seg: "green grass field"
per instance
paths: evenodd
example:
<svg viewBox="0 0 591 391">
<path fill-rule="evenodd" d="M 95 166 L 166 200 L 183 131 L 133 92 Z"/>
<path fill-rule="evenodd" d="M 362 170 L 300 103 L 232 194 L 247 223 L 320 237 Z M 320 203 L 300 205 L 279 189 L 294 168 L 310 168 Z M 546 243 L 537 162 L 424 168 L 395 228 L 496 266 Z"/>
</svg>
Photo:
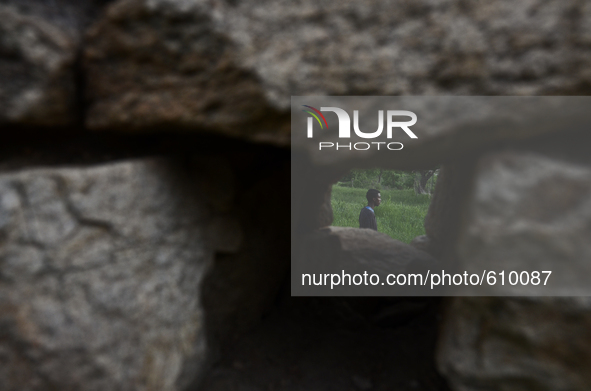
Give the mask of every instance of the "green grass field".
<svg viewBox="0 0 591 391">
<path fill-rule="evenodd" d="M 415 195 L 414 190 L 381 190 L 382 203 L 375 210 L 379 231 L 408 244 L 414 237 L 425 234 L 424 225 L 424 219 L 429 206 L 430 200 L 428 195 Z M 365 197 L 366 189 L 342 187 L 335 185 L 332 190 L 332 206 L 334 217 L 333 226 L 359 227 L 358 217 L 361 209 L 367 205 Z"/>
</svg>

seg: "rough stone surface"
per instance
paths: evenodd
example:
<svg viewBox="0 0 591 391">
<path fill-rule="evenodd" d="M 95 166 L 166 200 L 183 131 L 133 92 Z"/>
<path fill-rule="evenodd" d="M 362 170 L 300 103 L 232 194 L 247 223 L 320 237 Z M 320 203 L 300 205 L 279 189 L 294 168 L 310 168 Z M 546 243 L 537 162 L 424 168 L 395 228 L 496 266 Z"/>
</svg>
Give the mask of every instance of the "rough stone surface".
<svg viewBox="0 0 591 391">
<path fill-rule="evenodd" d="M 80 117 L 80 113 L 76 112 L 79 87 L 75 63 L 81 42 L 82 33 L 91 18 L 99 13 L 100 3 L 106 2 L 97 0 L 91 1 L 59 0 L 50 2 L 39 0 L 1 0 L 0 5 L 0 83 L 0 124 L 55 126 L 71 125 Z"/>
<path fill-rule="evenodd" d="M 555 267 L 553 279 L 571 288 L 590 273 L 591 165 L 588 156 L 588 137 L 576 133 L 570 143 L 560 142 L 578 128 L 588 133 L 588 102 L 560 99 L 532 108 L 509 99 L 495 106 L 469 96 L 432 109 L 432 102 L 446 95 L 585 95 L 591 91 L 591 4 L 580 0 L 469 2 L 461 0 L 375 1 L 117 0 L 103 13 L 104 0 L 0 0 L 0 124 L 8 129 L 85 126 L 94 130 L 175 132 L 200 131 L 282 145 L 290 144 L 289 96 L 401 95 L 406 109 L 433 111 L 431 118 L 421 114 L 419 138 L 394 157 L 387 154 L 323 155 L 324 161 L 301 147 L 301 179 L 291 200 L 292 236 L 302 253 L 316 266 L 359 272 L 395 273 L 435 265 L 430 255 L 371 231 L 335 227 L 310 233 L 331 223 L 328 184 L 351 167 L 424 168 L 445 164 L 426 222 L 427 241 L 415 240 L 443 262 L 469 271 L 493 263 L 498 270 L 542 263 Z M 400 329 L 399 338 L 381 327 L 397 327 L 413 301 L 318 301 L 304 300 L 284 314 L 276 293 L 287 278 L 287 179 L 286 156 L 262 159 L 249 144 L 235 144 L 231 151 L 223 138 L 210 137 L 193 154 L 207 152 L 210 143 L 226 157 L 208 155 L 190 169 L 162 161 L 136 161 L 99 167 L 30 169 L 0 174 L 0 389 L 10 391 L 83 390 L 179 390 L 193 388 L 214 343 L 228 348 L 276 304 L 280 309 L 230 356 L 208 378 L 211 389 L 329 389 L 337 384 L 343 389 L 446 389 L 437 379 L 428 386 L 417 381 L 426 377 L 404 363 L 431 354 L 437 311 L 417 329 Z M 589 299 L 463 299 L 451 300 L 443 322 L 438 358 L 440 368 L 456 391 L 589 390 Z M 517 148 L 549 134 L 557 137 L 543 148 Z M 138 153 L 144 157 L 155 141 L 138 134 Z M 23 135 L 21 164 L 32 164 Z M 431 336 L 420 351 L 410 339 Z M 316 319 L 332 311 L 339 314 L 327 323 Z M 116 139 L 93 134 L 105 144 L 119 144 Z M 413 100 L 403 95 L 431 95 L 430 99 Z M 179 154 L 173 143 L 160 150 Z M 332 383 L 323 374 L 331 371 Z"/>
<path fill-rule="evenodd" d="M 438 94 L 495 95 L 585 94 L 591 83 L 591 76 L 586 65 L 591 60 L 591 8 L 585 2 L 533 0 L 516 5 L 511 0 L 486 4 L 451 0 L 342 2 L 338 1 L 220 1 L 120 0 L 109 8 L 108 13 L 90 31 L 86 62 L 90 109 L 87 124 L 93 128 L 141 128 L 167 124 L 193 128 L 212 127 L 225 133 L 238 135 L 230 126 L 241 125 L 240 135 L 285 144 L 289 133 L 284 117 L 277 118 L 274 126 L 246 126 L 278 115 L 275 110 L 286 111 L 292 95 L 434 95 Z"/>
<path fill-rule="evenodd" d="M 237 46 L 226 35 L 216 31 L 211 13 L 213 9 L 209 3 L 198 1 L 159 1 L 125 0 L 112 5 L 108 10 L 107 15 L 89 31 L 86 53 L 86 67 L 88 74 L 88 98 L 92 102 L 86 123 L 92 128 L 125 127 L 129 129 L 174 125 L 181 129 L 185 127 L 218 128 L 224 132 L 245 137 L 261 130 L 245 125 L 256 123 L 263 128 L 269 114 L 263 91 L 255 76 L 246 69 L 235 64 L 233 57 Z M 273 131 L 282 131 L 275 122 Z"/>
<path fill-rule="evenodd" d="M 440 164 L 458 160 L 464 155 L 481 154 L 486 150 L 505 144 L 522 142 L 551 134 L 566 133 L 572 129 L 585 129 L 591 118 L 588 108 L 591 104 L 591 97 L 519 96 L 508 97 L 482 96 L 411 96 L 365 97 L 350 96 L 310 97 L 292 97 L 291 119 L 292 133 L 292 149 L 306 151 L 318 170 L 321 166 L 345 168 L 377 167 L 400 169 L 432 169 Z M 418 138 L 412 139 L 403 131 L 393 131 L 389 138 L 384 131 L 379 137 L 379 141 L 398 142 L 404 145 L 401 150 L 392 151 L 387 148 L 348 148 L 348 143 L 365 142 L 369 139 L 360 137 L 353 132 L 350 138 L 341 142 L 342 148 L 319 148 L 319 142 L 337 142 L 336 131 L 316 131 L 310 139 L 306 132 L 308 115 L 302 112 L 301 105 L 310 105 L 314 107 L 338 107 L 349 113 L 350 119 L 354 109 L 364 113 L 363 126 L 376 129 L 378 120 L 374 108 L 403 108 L 417 114 L 417 122 L 411 128 Z M 336 115 L 326 113 L 329 127 L 337 127 Z"/>
<path fill-rule="evenodd" d="M 213 254 L 207 243 L 204 225 L 211 216 L 203 202 L 194 197 L 190 181 L 182 180 L 177 166 L 165 161 L 152 160 L 119 163 L 91 168 L 32 169 L 0 175 L 0 389 L 8 391 L 63 390 L 181 390 L 199 374 L 204 359 L 205 347 L 199 287 L 205 267 L 211 263 Z"/>
<path fill-rule="evenodd" d="M 502 289 L 517 294 L 539 288 L 539 294 L 554 295 L 588 295 L 588 277 L 591 273 L 591 269 L 588 261 L 591 257 L 591 249 L 589 245 L 591 213 L 591 167 L 587 164 L 545 155 L 535 152 L 520 151 L 493 153 L 481 159 L 477 168 L 473 195 L 466 205 L 468 215 L 459 235 L 458 244 L 461 269 L 474 270 L 490 270 L 494 267 L 500 271 L 549 270 L 553 272 L 546 285 L 524 287 L 520 284 Z"/>
<path fill-rule="evenodd" d="M 456 245 L 458 238 L 465 206 L 469 199 L 472 190 L 475 162 L 473 157 L 468 157 L 442 167 L 438 176 L 434 193 L 424 223 L 426 234 L 428 238 L 430 252 L 442 260 L 448 265 L 457 264 Z"/>
<path fill-rule="evenodd" d="M 349 257 L 352 264 L 357 268 L 371 265 L 373 270 L 385 272 L 399 272 L 415 261 L 423 261 L 427 263 L 434 260 L 429 255 L 406 244 L 391 238 L 387 235 L 370 229 L 360 229 L 344 227 L 329 227 L 320 230 L 314 234 L 312 241 L 319 239 L 328 243 L 334 242 L 331 238 L 337 239 L 340 246 L 339 256 L 343 258 Z M 333 252 L 334 248 L 329 251 Z"/>
<path fill-rule="evenodd" d="M 13 7 L 0 5 L 0 50 L 5 54 L 0 61 L 0 78 L 2 82 L 0 89 L 0 122 L 7 123 L 46 125 L 65 125 L 74 121 L 73 102 L 75 90 L 73 68 L 75 45 L 70 36 L 55 26 L 41 19 L 21 14 Z"/>
<path fill-rule="evenodd" d="M 579 391 L 588 390 L 591 379 L 588 369 L 591 364 L 591 355 L 588 348 L 591 343 L 591 302 L 588 297 L 558 298 L 479 298 L 455 298 L 450 302 L 440 335 L 438 358 L 439 368 L 449 381 L 453 391 L 498 391 L 502 390 L 523 391 Z"/>
<path fill-rule="evenodd" d="M 590 342 L 589 326 L 591 309 L 587 296 L 590 252 L 588 241 L 591 216 L 591 167 L 586 146 L 587 135 L 581 132 L 554 136 L 487 154 L 475 160 L 473 187 L 464 202 L 460 224 L 451 227 L 458 233 L 453 234 L 459 270 L 476 271 L 488 270 L 503 271 L 553 271 L 546 283 L 544 274 L 539 285 L 511 285 L 506 277 L 504 288 L 497 284 L 492 293 L 517 296 L 536 291 L 540 295 L 565 295 L 570 297 L 492 298 L 459 298 L 450 300 L 444 317 L 438 356 L 439 367 L 455 391 L 532 390 L 587 390 L 591 381 L 586 369 L 591 361 L 587 347 Z M 443 231 L 432 214 L 427 229 L 434 235 Z M 446 203 L 444 191 L 441 195 L 439 209 Z"/>
<path fill-rule="evenodd" d="M 415 248 L 422 251 L 432 254 L 432 249 L 433 245 L 431 239 L 426 235 L 421 235 L 414 238 L 413 239 L 409 244 Z"/>
<path fill-rule="evenodd" d="M 296 245 L 295 257 L 292 261 L 292 277 L 296 282 L 293 286 L 301 287 L 302 273 L 340 273 L 345 272 L 351 274 L 367 272 L 368 275 L 375 274 L 379 275 L 382 282 L 386 280 L 387 275 L 391 273 L 396 274 L 404 272 L 415 273 L 425 273 L 429 270 L 434 271 L 438 266 L 438 262 L 428 254 L 409 245 L 393 239 L 387 235 L 373 230 L 344 227 L 326 227 L 303 237 Z M 366 286 L 364 291 L 359 286 L 348 292 L 346 286 L 338 286 L 330 290 L 330 282 L 328 292 L 325 286 L 320 286 L 325 290 L 317 290 L 315 293 L 337 295 L 345 293 L 349 295 L 362 295 L 377 294 L 392 295 L 393 290 L 402 295 L 402 290 L 392 286 L 383 285 Z M 310 294 L 311 290 L 307 291 L 294 292 L 297 296 L 303 293 Z M 305 288 L 314 289 L 313 285 Z"/>
</svg>

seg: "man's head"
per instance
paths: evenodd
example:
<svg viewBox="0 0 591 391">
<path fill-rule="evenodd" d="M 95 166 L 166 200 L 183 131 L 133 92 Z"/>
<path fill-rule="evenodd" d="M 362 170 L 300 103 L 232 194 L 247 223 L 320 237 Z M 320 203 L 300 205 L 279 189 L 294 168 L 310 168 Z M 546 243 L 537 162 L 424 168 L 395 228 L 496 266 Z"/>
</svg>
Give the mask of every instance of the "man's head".
<svg viewBox="0 0 591 391">
<path fill-rule="evenodd" d="M 366 199 L 367 197 L 368 204 L 371 204 L 375 206 L 379 206 L 381 202 L 381 195 L 379 191 L 375 189 L 369 189 L 366 194 Z"/>
</svg>

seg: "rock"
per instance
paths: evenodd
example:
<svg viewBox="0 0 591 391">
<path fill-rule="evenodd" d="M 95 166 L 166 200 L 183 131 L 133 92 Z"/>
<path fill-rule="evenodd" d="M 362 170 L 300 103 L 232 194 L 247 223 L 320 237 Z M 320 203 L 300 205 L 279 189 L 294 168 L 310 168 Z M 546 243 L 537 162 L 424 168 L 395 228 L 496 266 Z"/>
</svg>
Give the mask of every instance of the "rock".
<svg viewBox="0 0 591 391">
<path fill-rule="evenodd" d="M 30 169 L 0 175 L 0 389 L 8 391 L 57 389 L 64 390 L 182 390 L 197 377 L 203 368 L 207 346 L 203 333 L 203 313 L 200 303 L 200 280 L 214 256 L 206 237 L 207 225 L 212 215 L 187 180 L 171 162 L 160 160 L 137 160 L 95 167 Z"/>
<path fill-rule="evenodd" d="M 554 136 L 505 150 L 485 154 L 474 165 L 474 183 L 461 211 L 461 224 L 457 225 L 458 270 L 481 273 L 485 270 L 498 272 L 495 287 L 481 287 L 463 294 L 487 295 L 534 296 L 521 298 L 463 297 L 450 300 L 443 322 L 438 359 L 440 369 L 456 391 L 499 390 L 587 390 L 591 381 L 587 369 L 591 361 L 587 347 L 591 342 L 589 328 L 591 309 L 588 280 L 591 251 L 589 243 L 591 212 L 591 162 L 585 147 L 585 132 Z M 521 274 L 528 270 L 531 282 L 532 271 L 552 271 L 550 276 L 542 274 L 537 285 L 522 282 Z M 511 283 L 508 276 L 511 271 L 519 273 L 519 283 Z M 500 271 L 505 273 L 504 286 L 500 281 Z"/>
<path fill-rule="evenodd" d="M 467 157 L 448 164 L 441 169 L 436 184 L 435 189 L 424 224 L 430 252 L 449 265 L 457 264 L 456 246 L 462 219 L 462 214 L 468 201 L 473 182 L 474 172 L 474 158 Z"/>
<path fill-rule="evenodd" d="M 417 249 L 431 254 L 430 249 L 432 246 L 431 239 L 426 235 L 422 235 L 415 237 L 409 244 L 415 248 Z"/>
<path fill-rule="evenodd" d="M 591 302 L 588 297 L 556 298 L 518 298 L 465 297 L 452 299 L 444 319 L 439 341 L 438 362 L 440 370 L 447 378 L 453 391 L 504 390 L 527 391 L 531 390 L 548 391 L 578 391 L 588 390 L 591 379 L 588 369 L 591 364 L 591 355 L 587 347 L 591 344 Z"/>
<path fill-rule="evenodd" d="M 356 388 L 363 391 L 370 390 L 373 386 L 372 382 L 368 379 L 357 375 L 353 375 L 352 377 L 352 381 Z"/>
<path fill-rule="evenodd" d="M 0 51 L 2 55 L 0 59 L 0 124 L 10 124 L 44 126 L 64 126 L 73 124 L 81 117 L 78 111 L 78 89 L 75 63 L 84 27 L 88 24 L 91 14 L 97 14 L 101 1 L 59 1 L 59 5 L 54 2 L 38 0 L 5 0 L 0 3 Z"/>
<path fill-rule="evenodd" d="M 222 132 L 242 137 L 256 137 L 265 131 L 269 132 L 269 120 L 277 115 L 270 113 L 262 88 L 253 73 L 235 63 L 233 59 L 237 46 L 227 35 L 216 30 L 211 5 L 200 1 L 161 1 L 125 0 L 114 4 L 109 8 L 105 18 L 99 21 L 89 32 L 85 58 L 89 99 L 91 103 L 86 124 L 93 129 L 116 128 L 137 129 L 173 125 L 179 128 L 218 129 Z M 272 123 L 272 135 L 288 143 L 289 131 L 287 121 L 282 126 Z"/>
<path fill-rule="evenodd" d="M 133 130 L 173 125 L 192 130 L 208 129 L 226 134 L 285 145 L 288 141 L 287 111 L 291 96 L 327 95 L 505 95 L 584 94 L 591 80 L 591 75 L 586 66 L 590 59 L 591 6 L 575 1 L 533 1 L 516 6 L 509 0 L 488 4 L 455 1 L 368 1 L 361 4 L 334 0 L 320 3 L 308 0 L 296 4 L 288 1 L 226 1 L 118 0 L 91 30 L 85 56 L 90 109 L 87 124 L 94 129 L 119 128 Z"/>
<path fill-rule="evenodd" d="M 326 227 L 331 225 L 333 221 L 334 217 L 331 202 L 332 186 L 333 185 L 329 186 L 324 195 L 324 198 L 318 216 L 317 227 Z"/>
<path fill-rule="evenodd" d="M 41 19 L 20 14 L 15 8 L 0 5 L 0 50 L 9 54 L 0 60 L 0 78 L 2 82 L 0 89 L 0 122 L 35 125 L 68 125 L 74 121 L 75 115 L 73 110 L 75 89 L 73 68 L 76 46 L 69 36 L 57 27 Z"/>
<path fill-rule="evenodd" d="M 473 194 L 466 204 L 467 216 L 459 234 L 458 242 L 460 269 L 480 273 L 485 270 L 505 271 L 506 277 L 512 270 L 520 274 L 524 271 L 553 271 L 549 278 L 543 275 L 544 284 L 513 285 L 506 282 L 504 286 L 496 285 L 494 290 L 495 294 L 516 295 L 528 294 L 577 296 L 590 294 L 588 280 L 591 270 L 588 260 L 591 256 L 591 249 L 588 239 L 591 233 L 591 163 L 573 160 L 575 149 L 571 148 L 571 157 L 556 157 L 532 151 L 520 151 L 492 153 L 482 158 L 477 167 Z M 559 144 L 553 144 L 557 150 Z"/>
<path fill-rule="evenodd" d="M 348 170 L 341 167 L 331 167 L 327 169 L 316 166 L 312 164 L 309 158 L 302 154 L 292 153 L 291 158 L 291 208 L 292 214 L 291 219 L 292 233 L 307 233 L 320 228 L 330 226 L 334 218 L 331 201 L 332 187 Z"/>
<path fill-rule="evenodd" d="M 314 232 L 303 237 L 300 242 L 296 244 L 292 261 L 292 295 L 330 295 L 334 296 L 343 295 L 348 296 L 371 295 L 417 295 L 419 290 L 412 290 L 412 286 L 396 286 L 384 284 L 388 274 L 411 273 L 425 274 L 429 269 L 433 273 L 438 267 L 438 262 L 428 254 L 409 245 L 393 239 L 386 235 L 373 230 L 341 227 L 328 227 Z M 319 285 L 302 283 L 303 273 L 318 276 L 326 273 L 342 275 L 346 273 L 351 275 L 356 274 L 377 274 L 381 282 L 361 284 L 348 284 L 331 286 L 331 280 L 326 284 Z M 422 294 L 436 294 L 431 291 Z"/>
<path fill-rule="evenodd" d="M 495 146 L 512 143 L 523 143 L 536 138 L 562 133 L 566 135 L 570 129 L 583 129 L 591 120 L 588 108 L 591 103 L 591 97 L 515 97 L 418 96 L 364 97 L 351 96 L 321 97 L 292 97 L 291 122 L 292 133 L 291 142 L 292 150 L 305 151 L 317 170 L 322 167 L 357 168 L 377 167 L 412 170 L 432 169 L 442 164 L 480 153 Z M 416 138 L 412 138 L 404 131 L 397 129 L 387 132 L 384 125 L 381 134 L 372 139 L 363 138 L 351 130 L 350 137 L 336 137 L 341 128 L 337 115 L 327 111 L 326 118 L 330 130 L 316 129 L 308 138 L 307 121 L 311 116 L 301 111 L 303 104 L 315 107 L 337 107 L 348 113 L 350 122 L 354 119 L 353 111 L 358 110 L 362 131 L 378 128 L 379 110 L 401 109 L 408 110 L 416 115 L 417 120 L 411 129 Z M 367 142 L 384 142 L 381 146 L 371 145 Z M 397 143 L 390 149 L 384 144 Z M 330 142 L 331 144 L 320 146 L 320 142 Z"/>
</svg>

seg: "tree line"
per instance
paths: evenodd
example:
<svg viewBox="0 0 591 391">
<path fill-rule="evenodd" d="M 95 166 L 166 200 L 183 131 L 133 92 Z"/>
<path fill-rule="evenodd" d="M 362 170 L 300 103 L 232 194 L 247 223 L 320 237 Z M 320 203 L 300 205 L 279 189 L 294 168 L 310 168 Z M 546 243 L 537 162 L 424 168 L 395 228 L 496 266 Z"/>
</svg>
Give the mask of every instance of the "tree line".
<svg viewBox="0 0 591 391">
<path fill-rule="evenodd" d="M 353 169 L 349 173 L 339 180 L 339 186 L 358 188 L 374 188 L 380 190 L 392 189 L 403 190 L 413 189 L 416 194 L 432 194 L 439 171 L 438 169 L 405 171 L 395 170 L 390 170 L 379 168 L 372 169 Z"/>
</svg>

